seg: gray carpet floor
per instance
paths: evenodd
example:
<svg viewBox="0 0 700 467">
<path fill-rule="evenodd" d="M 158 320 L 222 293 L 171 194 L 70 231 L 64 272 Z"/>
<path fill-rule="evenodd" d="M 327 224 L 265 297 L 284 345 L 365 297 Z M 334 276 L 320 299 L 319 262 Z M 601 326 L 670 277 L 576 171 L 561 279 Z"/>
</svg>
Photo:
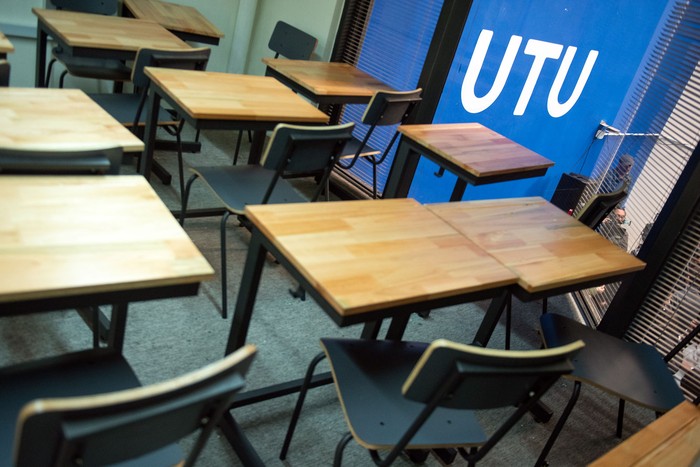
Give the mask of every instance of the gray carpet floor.
<svg viewBox="0 0 700 467">
<path fill-rule="evenodd" d="M 197 296 L 131 304 L 124 352 L 144 384 L 160 381 L 200 367 L 223 356 L 231 321 L 220 318 L 221 282 L 217 279 L 203 284 Z M 303 376 L 310 358 L 320 351 L 318 338 L 328 336 L 358 337 L 361 327 L 338 328 L 310 298 L 305 301 L 292 298 L 287 290 L 296 284 L 279 264 L 269 260 L 264 269 L 248 340 L 258 346 L 258 353 L 247 378 L 247 390 Z M 331 464 L 336 443 L 347 430 L 333 387 L 327 386 L 310 391 L 286 462 L 277 458 L 296 396 L 292 395 L 234 410 L 234 414 L 266 465 L 319 466 Z M 74 310 L 0 319 L 0 366 L 91 346 L 91 333 Z M 618 400 L 591 387 L 584 387 L 581 397 L 548 460 L 551 466 L 577 466 L 589 463 L 619 443 L 614 434 Z M 572 384 L 562 379 L 542 399 L 556 414 L 548 423 L 539 423 L 527 415 L 478 465 L 492 466 L 533 465 L 571 392 Z M 405 336 L 407 340 L 430 341 L 439 337 L 469 343 L 489 303 L 478 302 L 434 311 L 427 320 L 413 315 Z M 542 303 L 515 302 L 513 317 L 513 349 L 539 348 L 538 319 Z M 185 154 L 187 165 L 229 164 L 238 132 L 204 132 L 202 154 Z M 219 218 L 188 219 L 185 229 L 218 273 L 220 268 L 219 243 Z M 231 218 L 228 233 L 229 301 L 234 304 L 250 235 Z M 223 437 L 217 432 L 208 443 L 197 465 L 207 467 L 242 465 Z M 163 200 L 172 209 L 180 208 L 175 154 L 158 152 L 157 157 L 174 175 L 173 184 L 167 187 L 153 177 L 152 184 Z M 654 419 L 654 413 L 629 405 L 626 413 L 624 437 L 628 437 Z M 351 442 L 345 451 L 344 466 L 368 466 L 373 464 L 366 450 Z M 191 207 L 210 207 L 217 204 L 202 183 L 194 186 Z M 478 413 L 487 432 L 499 424 L 509 409 Z M 550 312 L 572 315 L 573 311 L 567 296 L 550 298 Z M 503 327 L 498 328 L 489 346 L 503 347 Z M 442 465 L 435 457 L 429 457 L 425 466 Z M 401 458 L 394 465 L 412 465 L 409 460 Z M 133 172 L 133 167 L 125 167 L 124 173 Z M 467 465 L 459 459 L 452 465 Z M 181 443 L 187 448 L 189 439 Z"/>
</svg>

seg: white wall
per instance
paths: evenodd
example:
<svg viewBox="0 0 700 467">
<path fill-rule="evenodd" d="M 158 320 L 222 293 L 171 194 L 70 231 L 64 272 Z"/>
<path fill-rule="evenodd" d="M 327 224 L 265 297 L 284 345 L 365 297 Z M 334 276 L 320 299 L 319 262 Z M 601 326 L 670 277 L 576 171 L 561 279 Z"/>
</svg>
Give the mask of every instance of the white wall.
<svg viewBox="0 0 700 467">
<path fill-rule="evenodd" d="M 212 46 L 212 55 L 208 66 L 209 70 L 263 75 L 265 71 L 260 59 L 272 55 L 266 44 L 277 20 L 283 20 L 315 36 L 319 41 L 314 59 L 329 60 L 344 0 L 167 0 L 172 2 L 195 7 L 226 35 L 218 46 Z M 36 19 L 30 10 L 34 6 L 41 7 L 45 4 L 44 0 L 0 0 L 0 28 L 8 37 L 16 48 L 15 53 L 7 55 L 12 67 L 10 85 L 15 86 L 30 87 L 34 85 L 34 78 Z M 87 91 L 99 90 L 107 91 L 112 88 L 108 82 L 97 86 L 95 81 L 76 78 L 66 78 L 66 86 L 83 88 Z M 30 37 L 19 37 L 13 34 L 17 30 Z"/>
</svg>

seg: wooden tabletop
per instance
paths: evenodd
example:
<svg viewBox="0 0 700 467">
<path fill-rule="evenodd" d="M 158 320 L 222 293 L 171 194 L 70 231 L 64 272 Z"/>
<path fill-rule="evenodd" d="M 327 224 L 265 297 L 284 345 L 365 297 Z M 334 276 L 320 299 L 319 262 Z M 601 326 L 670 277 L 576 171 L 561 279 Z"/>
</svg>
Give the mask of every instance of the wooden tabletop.
<svg viewBox="0 0 700 467">
<path fill-rule="evenodd" d="M 0 54 L 5 54 L 9 53 L 14 52 L 14 47 L 13 45 L 5 35 L 0 31 Z"/>
<path fill-rule="evenodd" d="M 349 97 L 361 98 L 367 103 L 377 91 L 393 91 L 394 89 L 375 78 L 353 66 L 345 63 L 312 61 L 263 58 L 263 63 L 273 70 L 318 98 Z"/>
<path fill-rule="evenodd" d="M 182 32 L 214 38 L 221 38 L 225 35 L 195 8 L 188 6 L 157 0 L 122 0 L 124 5 L 135 18 L 151 20 L 156 22 L 168 30 L 175 32 Z"/>
<path fill-rule="evenodd" d="M 146 67 L 145 72 L 162 91 L 173 100 L 191 117 L 198 119 L 259 121 L 309 123 L 326 123 L 329 117 L 272 77 L 268 77 L 225 73 Z"/>
<path fill-rule="evenodd" d="M 515 275 L 413 199 L 393 199 L 338 202 L 248 206 L 245 215 L 283 254 L 330 304 L 339 315 L 348 316 L 404 304 L 416 303 L 489 289 L 499 288 L 514 283 Z"/>
<path fill-rule="evenodd" d="M 494 131 L 478 123 L 459 123 L 451 124 L 402 125 L 397 128 L 403 135 L 419 144 L 438 156 L 448 161 L 477 178 L 484 178 L 512 174 L 526 170 L 545 169 L 554 165 L 553 161 L 549 160 Z"/>
<path fill-rule="evenodd" d="M 213 270 L 144 178 L 139 176 L 4 176 L 0 178 L 0 212 L 3 222 L 0 233 L 0 303 L 164 286 L 198 282 L 213 278 Z"/>
<path fill-rule="evenodd" d="M 531 293 L 572 286 L 590 281 L 627 274 L 644 268 L 644 263 L 613 244 L 597 233 L 542 198 L 520 198 L 425 205 L 429 209 L 477 244 L 518 276 L 518 285 L 527 292 Z"/>
<path fill-rule="evenodd" d="M 190 46 L 160 25 L 153 21 L 113 16 L 100 15 L 59 10 L 32 8 L 33 12 L 51 33 L 72 47 L 118 50 L 136 52 L 140 48 L 153 48 L 176 49 L 190 48 Z"/>
<path fill-rule="evenodd" d="M 47 149 L 104 147 L 110 145 L 122 147 L 126 153 L 142 151 L 144 146 L 141 140 L 128 130 L 91 99 L 81 90 L 73 89 L 19 88 L 7 87 L 0 89 L 0 146 L 21 149 Z"/>
<path fill-rule="evenodd" d="M 685 401 L 626 440 L 590 465 L 596 467 L 615 466 L 684 467 L 696 466 L 700 456 L 700 407 Z"/>
</svg>

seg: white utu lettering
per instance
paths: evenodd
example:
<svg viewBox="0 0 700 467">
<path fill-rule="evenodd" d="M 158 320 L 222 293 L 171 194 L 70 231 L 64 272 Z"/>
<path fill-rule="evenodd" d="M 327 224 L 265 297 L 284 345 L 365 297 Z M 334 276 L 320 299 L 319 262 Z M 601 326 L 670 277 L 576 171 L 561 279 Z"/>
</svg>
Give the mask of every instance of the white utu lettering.
<svg viewBox="0 0 700 467">
<path fill-rule="evenodd" d="M 479 113 L 491 106 L 502 92 L 523 38 L 515 35 L 511 37 L 502 61 L 491 89 L 482 97 L 475 96 L 475 85 L 484 61 L 493 35 L 493 31 L 487 30 L 482 30 L 479 37 L 464 79 L 461 90 L 461 98 L 464 109 L 471 113 Z"/>
<path fill-rule="evenodd" d="M 570 46 L 567 50 L 556 76 L 549 94 L 547 102 L 547 108 L 550 115 L 556 118 L 563 116 L 571 110 L 579 98 L 589 77 L 598 55 L 598 51 L 592 49 L 589 53 L 583 68 L 572 93 L 568 100 L 564 103 L 560 103 L 558 98 L 565 79 L 570 67 L 577 49 L 576 47 Z"/>
<path fill-rule="evenodd" d="M 522 37 L 513 35 L 510 39 L 492 86 L 486 94 L 478 98 L 475 93 L 475 86 L 485 60 L 493 35 L 493 31 L 483 29 L 479 36 L 462 84 L 461 93 L 462 104 L 465 110 L 471 113 L 483 112 L 497 100 L 504 88 L 522 42 Z M 577 50 L 576 47 L 571 46 L 567 48 L 549 93 L 547 103 L 547 110 L 552 117 L 561 117 L 571 110 L 580 97 L 598 56 L 598 51 L 594 50 L 590 51 L 570 98 L 563 103 L 559 103 L 559 96 Z M 513 114 L 517 116 L 523 115 L 529 103 L 547 59 L 558 60 L 565 46 L 554 43 L 531 39 L 527 43 L 523 53 L 534 57 L 527 78 L 515 107 Z"/>
</svg>

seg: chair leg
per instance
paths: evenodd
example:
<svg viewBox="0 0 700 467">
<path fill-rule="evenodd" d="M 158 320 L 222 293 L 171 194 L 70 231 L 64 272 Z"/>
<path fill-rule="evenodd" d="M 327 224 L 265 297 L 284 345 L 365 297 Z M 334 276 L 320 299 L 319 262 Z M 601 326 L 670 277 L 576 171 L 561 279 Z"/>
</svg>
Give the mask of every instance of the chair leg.
<svg viewBox="0 0 700 467">
<path fill-rule="evenodd" d="M 622 438 L 623 424 L 624 419 L 625 401 L 624 399 L 619 399 L 618 414 L 617 422 L 616 435 L 618 438 Z"/>
<path fill-rule="evenodd" d="M 325 353 L 321 352 L 312 359 L 309 365 L 303 382 L 299 394 L 285 437 L 279 457 L 280 460 L 285 460 L 298 420 L 309 387 L 316 367 L 321 361 L 325 359 Z"/>
<path fill-rule="evenodd" d="M 51 59 L 49 62 L 47 69 L 46 79 L 45 82 L 47 87 L 49 87 L 50 83 L 50 79 L 52 71 L 53 66 L 56 61 L 56 59 Z"/>
<path fill-rule="evenodd" d="M 60 76 L 59 83 L 59 88 L 63 88 L 64 86 L 64 82 L 65 76 L 66 76 L 68 72 L 67 71 L 63 71 Z"/>
<path fill-rule="evenodd" d="M 333 467 L 340 467 L 342 461 L 342 457 L 344 449 L 347 445 L 352 439 L 352 436 L 350 432 L 347 432 L 340 440 L 336 447 L 334 458 Z"/>
<path fill-rule="evenodd" d="M 187 205 L 192 183 L 198 178 L 198 174 L 193 174 L 189 179 L 186 185 L 184 192 L 181 192 L 181 204 L 180 225 L 184 227 L 184 222 L 186 217 L 186 213 Z"/>
<path fill-rule="evenodd" d="M 547 297 L 544 297 L 542 303 L 542 314 L 546 314 L 548 310 L 548 306 Z"/>
<path fill-rule="evenodd" d="M 512 295 L 508 300 L 506 306 L 505 341 L 505 350 L 510 350 L 511 340 L 511 334 L 512 312 Z"/>
<path fill-rule="evenodd" d="M 226 222 L 231 214 L 228 210 L 222 217 L 220 226 L 221 230 L 221 276 L 222 298 L 222 318 L 227 320 L 227 275 L 226 252 Z"/>
<path fill-rule="evenodd" d="M 546 465 L 546 457 L 553 446 L 556 440 L 571 412 L 579 396 L 581 387 L 581 383 L 576 380 L 572 395 L 549 438 L 548 439 L 535 465 L 536 467 Z"/>
</svg>

